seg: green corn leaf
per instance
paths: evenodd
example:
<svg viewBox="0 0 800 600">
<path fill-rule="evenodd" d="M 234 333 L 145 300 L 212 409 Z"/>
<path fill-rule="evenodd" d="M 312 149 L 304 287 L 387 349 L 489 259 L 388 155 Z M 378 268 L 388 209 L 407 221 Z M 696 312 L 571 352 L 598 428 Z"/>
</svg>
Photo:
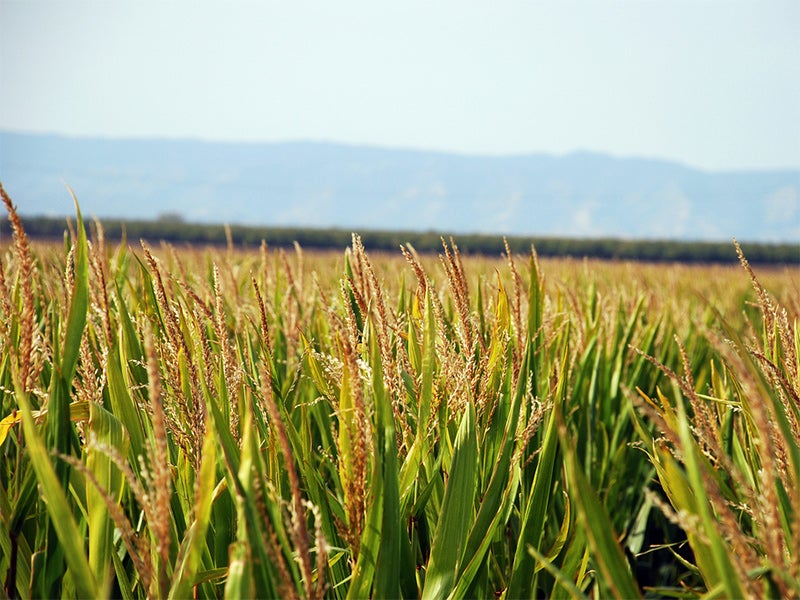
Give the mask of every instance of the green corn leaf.
<svg viewBox="0 0 800 600">
<path fill-rule="evenodd" d="M 712 555 L 720 580 L 707 582 L 710 588 L 720 582 L 724 585 L 726 597 L 739 598 L 744 597 L 744 592 L 740 584 L 739 575 L 735 569 L 727 550 L 727 545 L 720 534 L 712 513 L 702 476 L 700 460 L 697 455 L 698 450 L 690 429 L 684 406 L 682 395 L 677 394 L 677 406 L 678 432 L 680 437 L 687 477 L 697 504 L 697 511 L 703 524 L 705 533 L 709 540 Z"/>
<path fill-rule="evenodd" d="M 121 364 L 121 357 L 118 349 L 114 348 L 109 353 L 107 364 L 107 380 L 110 406 L 113 413 L 124 426 L 129 437 L 131 463 L 136 470 L 139 461 L 135 458 L 146 454 L 145 440 L 146 436 L 142 421 L 142 415 L 131 395 L 130 390 L 123 375 Z"/>
<path fill-rule="evenodd" d="M 427 432 L 433 401 L 433 387 L 437 364 L 436 351 L 436 326 L 434 308 L 430 290 L 426 290 L 425 305 L 423 315 L 423 344 L 422 367 L 422 379 L 417 424 L 417 438 L 427 439 Z"/>
<path fill-rule="evenodd" d="M 86 466 L 93 474 L 100 489 L 92 485 L 86 485 L 86 499 L 87 521 L 89 536 L 89 565 L 92 570 L 101 580 L 108 576 L 109 569 L 114 567 L 111 563 L 111 555 L 114 551 L 113 539 L 115 528 L 111 520 L 103 493 L 116 502 L 120 501 L 125 483 L 124 478 L 107 454 L 103 451 L 93 448 L 89 451 L 86 461 Z M 122 456 L 127 455 L 129 443 L 127 434 L 123 426 L 115 416 L 96 403 L 90 403 L 89 428 L 97 441 L 110 448 L 114 448 Z"/>
<path fill-rule="evenodd" d="M 579 529 L 573 537 L 573 543 L 568 549 L 564 558 L 562 571 L 575 573 L 574 578 L 577 587 L 580 589 L 586 586 L 586 582 L 595 575 L 592 570 L 591 572 L 589 566 L 591 556 L 590 549 L 587 543 L 585 534 Z"/>
<path fill-rule="evenodd" d="M 25 537 L 19 535 L 19 531 L 13 531 L 9 525 L 14 515 L 14 511 L 4 486 L 0 485 L 0 573 L 6 573 L 4 584 L 8 586 L 8 590 L 15 591 L 19 598 L 28 599 L 28 584 L 31 579 L 31 561 L 32 551 Z M 16 581 L 12 581 L 8 573 L 13 550 L 12 543 L 12 534 L 16 537 L 17 566 Z M 35 480 L 33 472 L 31 472 L 31 479 Z M 19 505 L 18 498 L 15 510 Z"/>
<path fill-rule="evenodd" d="M 544 333 L 542 329 L 544 310 L 544 284 L 542 275 L 539 270 L 537 262 L 532 255 L 529 261 L 529 293 L 528 316 L 528 330 L 527 335 L 528 339 L 533 345 L 533 350 L 531 358 L 534 394 L 538 390 L 539 378 L 543 373 L 544 353 L 539 351 L 544 344 Z"/>
<path fill-rule="evenodd" d="M 608 394 L 610 399 L 618 396 L 620 382 L 622 377 L 622 373 L 624 360 L 629 351 L 629 347 L 645 298 L 642 294 L 639 299 L 634 309 L 631 313 L 623 329 L 618 332 L 619 336 L 614 342 L 614 355 L 612 373 Z M 625 314 L 622 310 L 620 314 Z M 608 418 L 608 414 L 603 416 Z M 621 324 L 621 320 L 617 323 Z"/>
<path fill-rule="evenodd" d="M 18 389 L 17 397 L 23 416 L 23 428 L 31 464 L 34 469 L 51 522 L 63 551 L 64 558 L 71 573 L 76 590 L 79 596 L 87 598 L 100 598 L 98 583 L 87 560 L 83 546 L 83 536 L 69 508 L 69 503 L 44 444 L 36 429 L 27 395 Z"/>
<path fill-rule="evenodd" d="M 71 190 L 70 191 L 74 199 L 77 216 L 77 232 L 78 238 L 75 244 L 74 267 L 74 284 L 72 292 L 72 298 L 67 321 L 61 361 L 61 376 L 66 384 L 70 384 L 75 372 L 80 351 L 80 346 L 87 315 L 89 290 L 88 285 L 88 255 L 86 232 L 77 200 Z"/>
<path fill-rule="evenodd" d="M 477 484 L 478 452 L 475 425 L 474 406 L 470 404 L 464 412 L 454 446 L 451 470 L 444 493 L 440 516 L 436 528 L 422 598 L 427 599 L 440 598 L 449 593 L 455 584 L 459 561 L 464 550 L 469 529 L 464 525 L 474 523 L 474 503 Z"/>
<path fill-rule="evenodd" d="M 75 243 L 73 287 L 68 315 L 65 327 L 63 344 L 53 348 L 53 359 L 57 366 L 51 381 L 48 399 L 48 413 L 46 427 L 46 443 L 49 450 L 66 455 L 72 454 L 72 447 L 78 443 L 70 422 L 69 406 L 71 399 L 72 381 L 75 373 L 88 310 L 88 266 L 86 233 L 78 204 L 75 199 L 77 215 L 77 239 Z M 53 529 L 53 523 L 42 525 L 47 532 L 44 561 L 45 565 L 44 576 L 37 579 L 38 593 L 48 596 L 59 594 L 64 576 L 64 546 L 58 543 L 59 533 Z M 48 462 L 64 491 L 68 485 L 70 468 L 68 463 L 60 460 L 54 464 Z"/>
<path fill-rule="evenodd" d="M 662 447 L 655 447 L 653 461 L 660 483 L 671 503 L 676 509 L 684 511 L 688 514 L 694 515 L 698 514 L 697 500 L 685 473 L 669 450 Z M 697 568 L 703 576 L 708 585 L 712 586 L 721 580 L 709 544 L 699 537 L 698 532 L 690 529 L 686 534 L 693 552 Z"/>
<path fill-rule="evenodd" d="M 556 581 L 569 595 L 572 599 L 584 599 L 588 598 L 575 584 L 566 573 L 553 564 L 552 557 L 545 556 L 531 546 L 527 546 L 527 551 L 537 563 L 539 568 L 543 568 L 551 574 Z M 506 598 L 513 598 L 510 592 L 506 594 Z"/>
<path fill-rule="evenodd" d="M 394 445 L 394 425 L 385 390 L 380 354 L 376 341 L 373 326 L 370 320 L 369 339 L 372 361 L 373 376 L 372 387 L 376 409 L 375 448 L 375 457 L 370 485 L 369 505 L 359 548 L 359 555 L 356 563 L 347 597 L 354 599 L 370 597 L 399 597 L 398 563 L 400 554 L 399 525 L 399 499 L 396 480 L 396 447 L 388 447 L 387 441 Z M 390 466 L 394 471 L 394 486 L 388 485 L 386 479 Z M 387 440 L 388 429 L 391 429 L 391 438 Z"/>
<path fill-rule="evenodd" d="M 585 533 L 603 586 L 616 598 L 640 598 L 641 594 L 625 559 L 624 554 L 616 538 L 610 518 L 588 481 L 577 461 L 572 443 L 564 430 L 561 436 L 561 444 L 565 459 L 565 466 L 569 492 L 576 509 L 581 527 Z"/>
<path fill-rule="evenodd" d="M 513 398 L 507 417 L 501 439 L 501 449 L 495 464 L 486 490 L 481 493 L 481 500 L 475 520 L 470 529 L 461 560 L 457 584 L 452 593 L 452 597 L 461 597 L 467 593 L 484 560 L 492 539 L 499 529 L 505 526 L 520 484 L 520 473 L 518 468 L 512 468 L 511 461 L 515 443 L 515 436 L 526 393 L 530 370 L 532 365 L 533 345 L 529 340 Z"/>
<path fill-rule="evenodd" d="M 568 494 L 564 494 L 564 515 L 558 535 L 552 546 L 545 556 L 548 561 L 553 561 L 559 555 L 569 539 L 570 532 L 574 525 L 571 509 L 571 505 Z M 541 569 L 543 565 L 537 565 L 537 570 Z"/>
<path fill-rule="evenodd" d="M 120 591 L 120 597 L 124 600 L 134 600 L 136 597 L 133 588 L 134 584 L 131 580 L 121 557 L 117 552 L 111 552 L 111 558 L 116 576 L 117 585 Z"/>
<path fill-rule="evenodd" d="M 389 557 L 394 549 L 394 539 L 382 544 L 383 513 L 384 505 L 382 473 L 379 473 L 381 466 L 376 460 L 372 483 L 373 493 L 362 533 L 358 559 L 354 568 L 350 585 L 347 595 L 348 600 L 371 597 L 370 591 L 375 583 L 376 593 L 379 586 L 382 590 L 392 589 L 389 597 L 397 597 L 399 588 L 397 574 L 387 570 L 388 565 L 382 563 L 380 572 L 377 572 L 381 549 Z"/>
<path fill-rule="evenodd" d="M 378 461 L 383 471 L 381 479 L 382 483 L 383 510 L 381 544 L 376 569 L 375 596 L 385 598 L 400 596 L 410 598 L 418 594 L 413 576 L 414 570 L 408 538 L 404 534 L 403 524 L 401 519 L 396 432 L 392 404 L 383 381 L 381 357 L 376 335 L 371 335 L 374 399 L 377 411 L 376 448 L 380 457 Z"/>
<path fill-rule="evenodd" d="M 373 391 L 376 410 L 376 473 L 379 468 L 383 471 L 379 478 L 382 485 L 383 508 L 380 546 L 376 568 L 375 595 L 384 598 L 400 596 L 400 574 L 408 572 L 410 565 L 401 564 L 403 536 L 400 509 L 397 450 L 393 409 L 384 384 L 381 357 L 376 335 L 370 335 L 373 373 Z"/>
<path fill-rule="evenodd" d="M 132 385 L 146 385 L 147 381 L 146 369 L 142 362 L 143 350 L 126 301 L 122 286 L 118 282 L 116 298 L 117 310 L 121 335 L 118 339 L 119 346 L 120 368 L 123 373 L 129 370 L 132 378 Z M 142 277 L 150 279 L 149 272 L 142 268 Z"/>
<path fill-rule="evenodd" d="M 226 599 L 237 600 L 246 600 L 256 597 L 250 554 L 250 549 L 246 541 L 240 540 L 231 545 L 229 563 L 227 571 L 227 578 L 224 595 Z"/>
<path fill-rule="evenodd" d="M 433 401 L 434 381 L 437 361 L 436 356 L 436 328 L 433 301 L 427 290 L 423 315 L 423 343 L 421 364 L 422 368 L 422 377 L 420 395 L 417 410 L 417 429 L 415 438 L 400 471 L 400 495 L 403 513 L 405 514 L 409 505 L 413 502 L 412 493 L 422 463 L 430 457 L 427 429 L 430 420 Z"/>
<path fill-rule="evenodd" d="M 252 535 L 252 532 L 261 531 L 260 518 L 256 504 L 253 478 L 263 478 L 263 471 L 259 453 L 260 445 L 258 431 L 254 425 L 253 410 L 250 397 L 246 394 L 243 401 L 240 426 L 241 432 L 241 452 L 239 456 L 239 466 L 237 474 L 231 474 L 231 478 L 236 486 L 237 532 L 237 548 L 231 551 L 236 553 L 237 560 L 247 563 L 242 567 L 242 577 L 247 577 L 251 581 L 244 581 L 240 586 L 242 590 L 253 589 L 261 596 L 272 596 L 275 592 L 273 571 L 266 565 L 271 565 L 265 545 L 266 535 Z M 262 564 L 261 568 L 254 567 Z"/>
<path fill-rule="evenodd" d="M 304 347 L 304 356 L 310 372 L 312 379 L 319 390 L 323 395 L 332 396 L 335 392 L 331 387 L 326 376 L 325 377 L 323 368 L 313 351 L 313 347 L 307 337 L 300 332 L 300 337 Z"/>
<path fill-rule="evenodd" d="M 178 555 L 168 598 L 180 599 L 192 596 L 192 587 L 197 584 L 196 579 L 199 566 L 206 547 L 206 533 L 209 526 L 216 479 L 216 442 L 213 428 L 207 423 L 203 446 L 202 461 L 197 479 L 194 512 L 194 521 L 186 533 Z"/>
<path fill-rule="evenodd" d="M 520 470 L 515 467 L 507 481 L 506 487 L 503 491 L 497 509 L 493 515 L 482 509 L 489 504 L 484 501 L 470 533 L 469 539 L 460 563 L 456 584 L 448 598 L 452 599 L 470 597 L 476 595 L 470 593 L 473 588 L 476 577 L 480 569 L 485 563 L 488 551 L 492 542 L 508 521 L 519 488 L 520 478 Z M 491 520 L 484 526 L 486 516 L 492 516 Z M 479 532 L 483 530 L 483 537 Z"/>
<path fill-rule="evenodd" d="M 512 599 L 534 594 L 536 590 L 536 580 L 533 555 L 527 551 L 531 547 L 539 552 L 550 499 L 554 485 L 555 465 L 558 446 L 557 422 L 566 392 L 566 372 L 562 369 L 554 403 L 549 419 L 532 487 L 522 520 L 522 525 L 514 561 L 514 566 L 507 593 Z M 566 347 L 561 364 L 566 368 Z"/>
<path fill-rule="evenodd" d="M 354 442 L 353 437 L 359 434 L 355 416 L 355 409 L 352 386 L 360 385 L 360 381 L 352 382 L 349 370 L 346 366 L 343 370 L 339 401 L 339 425 L 338 438 L 340 475 L 344 489 L 346 506 L 350 503 L 349 484 L 355 477 L 354 454 Z"/>
</svg>

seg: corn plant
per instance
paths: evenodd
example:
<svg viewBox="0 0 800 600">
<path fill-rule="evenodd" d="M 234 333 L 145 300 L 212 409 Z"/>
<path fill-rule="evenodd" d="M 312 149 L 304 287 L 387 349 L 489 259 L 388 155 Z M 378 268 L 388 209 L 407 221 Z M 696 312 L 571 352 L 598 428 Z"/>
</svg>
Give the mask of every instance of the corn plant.
<svg viewBox="0 0 800 600">
<path fill-rule="evenodd" d="M 0 256 L 0 576 L 8 597 L 423 597 L 633 597 L 643 595 L 798 595 L 798 306 L 778 307 L 742 257 L 753 284 L 750 297 L 727 270 L 722 289 L 682 268 L 539 261 L 537 256 L 463 257 L 454 240 L 443 240 L 440 256 L 421 256 L 408 244 L 396 256 L 368 256 L 357 235 L 343 254 L 274 250 L 200 249 L 106 244 L 101 223 L 85 224 L 78 208 L 61 245 L 31 245 L 11 200 L 0 186 L 15 236 Z M 772 273 L 769 280 L 781 291 L 791 290 L 792 274 Z M 757 302 L 738 317 L 735 305 L 754 295 Z M 655 289 L 667 277 L 674 281 L 662 294 Z"/>
</svg>

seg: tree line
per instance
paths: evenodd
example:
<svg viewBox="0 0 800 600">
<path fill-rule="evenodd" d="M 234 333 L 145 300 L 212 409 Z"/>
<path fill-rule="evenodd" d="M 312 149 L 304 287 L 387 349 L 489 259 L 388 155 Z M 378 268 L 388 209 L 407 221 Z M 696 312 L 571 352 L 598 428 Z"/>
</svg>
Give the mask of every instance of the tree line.
<svg viewBox="0 0 800 600">
<path fill-rule="evenodd" d="M 226 245 L 229 241 L 238 248 L 257 248 L 264 239 L 271 247 L 289 247 L 296 242 L 306 249 L 343 249 L 350 244 L 352 234 L 350 230 L 289 227 L 276 227 L 188 223 L 179 219 L 135 220 L 101 219 L 106 239 L 116 241 L 144 239 L 152 243 L 163 241 L 175 244 L 210 245 Z M 722 242 L 595 238 L 511 236 L 506 239 L 512 252 L 527 253 L 533 244 L 541 257 L 565 257 L 662 262 L 727 263 L 738 261 L 732 242 Z M 438 252 L 441 248 L 441 237 L 449 238 L 450 234 L 441 232 L 397 231 L 370 230 L 358 232 L 366 249 L 372 251 L 396 251 L 401 244 L 410 244 L 420 253 Z M 800 265 L 800 244 L 750 242 L 739 240 L 749 261 L 757 264 Z M 498 235 L 460 233 L 453 236 L 460 250 L 466 254 L 498 255 L 504 252 L 503 237 Z M 23 218 L 26 233 L 33 239 L 62 239 L 68 230 L 67 218 L 32 216 Z M 0 224 L 0 241 L 10 239 L 10 224 L 3 220 Z"/>
</svg>

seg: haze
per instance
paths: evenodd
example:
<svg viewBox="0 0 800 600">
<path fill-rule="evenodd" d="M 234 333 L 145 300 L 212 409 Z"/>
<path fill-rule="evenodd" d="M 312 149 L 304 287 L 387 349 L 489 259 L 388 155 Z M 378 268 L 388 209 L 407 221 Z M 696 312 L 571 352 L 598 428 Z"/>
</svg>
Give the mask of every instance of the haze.
<svg viewBox="0 0 800 600">
<path fill-rule="evenodd" d="M 796 168 L 800 166 L 800 9 L 798 2 L 495 2 L 406 2 L 401 5 L 361 1 L 323 2 L 81 2 L 0 0 L 0 130 L 106 137 L 158 137 L 240 141 L 314 140 L 480 154 L 561 153 L 583 150 L 667 159 L 708 170 Z"/>
</svg>

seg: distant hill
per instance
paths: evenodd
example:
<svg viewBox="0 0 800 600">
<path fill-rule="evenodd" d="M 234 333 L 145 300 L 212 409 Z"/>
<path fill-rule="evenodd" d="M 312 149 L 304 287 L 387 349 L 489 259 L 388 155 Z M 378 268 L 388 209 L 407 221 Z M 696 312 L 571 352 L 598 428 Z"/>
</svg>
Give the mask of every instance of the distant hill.
<svg viewBox="0 0 800 600">
<path fill-rule="evenodd" d="M 727 240 L 732 237 L 763 242 L 800 242 L 800 170 L 729 172 L 705 172 L 667 161 L 578 153 L 564 155 L 478 156 L 306 142 L 278 143 L 217 143 L 183 140 L 105 140 L 0 132 L 0 179 L 24 215 L 68 215 L 74 211 L 62 181 L 74 188 L 85 214 L 130 219 L 150 219 L 175 214 L 190 222 L 288 226 L 333 227 L 349 230 L 374 229 L 522 235 L 614 237 L 657 239 Z"/>
</svg>

